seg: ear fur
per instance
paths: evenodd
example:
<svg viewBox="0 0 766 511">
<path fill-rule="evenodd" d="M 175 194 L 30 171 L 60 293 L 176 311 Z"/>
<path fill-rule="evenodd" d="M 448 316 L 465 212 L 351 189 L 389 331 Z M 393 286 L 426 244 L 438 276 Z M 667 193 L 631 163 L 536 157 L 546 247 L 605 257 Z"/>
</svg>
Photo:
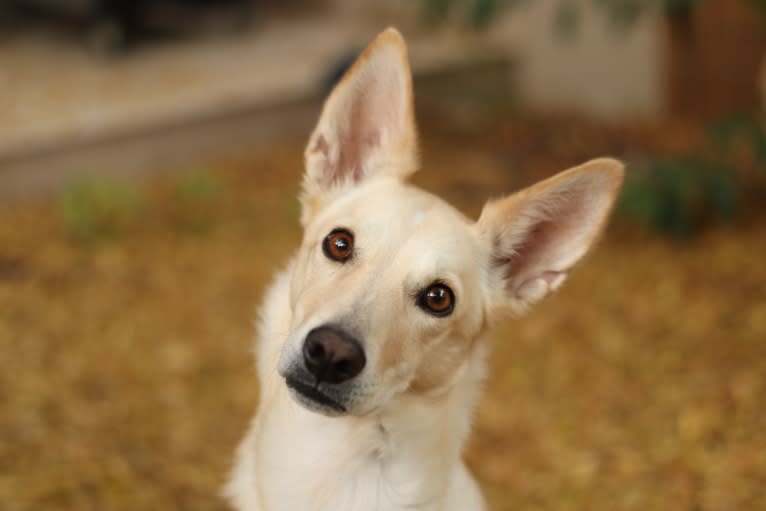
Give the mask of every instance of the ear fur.
<svg viewBox="0 0 766 511">
<path fill-rule="evenodd" d="M 604 158 L 591 161 L 566 171 L 501 200 L 487 203 L 476 225 L 479 235 L 489 247 L 491 254 L 490 287 L 499 293 L 494 302 L 506 305 L 516 312 L 521 312 L 560 286 L 571 268 L 587 251 L 603 228 L 617 196 L 623 179 L 623 165 L 618 161 Z"/>
<path fill-rule="evenodd" d="M 404 179 L 416 170 L 417 165 L 416 134 L 414 118 L 412 82 L 406 45 L 397 29 L 389 28 L 378 35 L 357 59 L 327 99 L 318 123 L 310 138 L 304 154 L 306 168 L 302 201 L 304 221 L 338 192 L 373 176 L 385 175 Z"/>
</svg>

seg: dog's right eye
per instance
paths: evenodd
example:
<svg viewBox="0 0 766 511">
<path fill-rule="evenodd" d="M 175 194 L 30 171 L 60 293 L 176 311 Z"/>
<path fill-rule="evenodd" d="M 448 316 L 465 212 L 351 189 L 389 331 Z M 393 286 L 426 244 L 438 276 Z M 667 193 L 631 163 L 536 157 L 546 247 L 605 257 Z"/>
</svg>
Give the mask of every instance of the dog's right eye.
<svg viewBox="0 0 766 511">
<path fill-rule="evenodd" d="M 353 250 L 354 238 L 352 233 L 346 229 L 342 228 L 336 228 L 329 233 L 325 238 L 322 246 L 324 254 L 329 258 L 335 261 L 343 263 L 350 259 L 353 254 Z"/>
<path fill-rule="evenodd" d="M 454 309 L 454 305 L 455 299 L 454 294 L 449 287 L 439 282 L 435 282 L 420 293 L 417 299 L 418 306 L 430 314 L 439 317 L 449 316 Z"/>
</svg>

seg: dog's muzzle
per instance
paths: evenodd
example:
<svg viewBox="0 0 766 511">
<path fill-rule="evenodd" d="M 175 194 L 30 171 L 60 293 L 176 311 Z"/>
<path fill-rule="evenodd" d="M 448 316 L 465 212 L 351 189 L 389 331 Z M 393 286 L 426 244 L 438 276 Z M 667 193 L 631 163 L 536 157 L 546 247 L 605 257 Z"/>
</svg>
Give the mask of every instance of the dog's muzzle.
<svg viewBox="0 0 766 511">
<path fill-rule="evenodd" d="M 353 379 L 362 372 L 366 363 L 366 358 L 360 342 L 342 329 L 334 326 L 321 326 L 310 331 L 304 341 L 302 349 L 302 363 L 294 364 L 285 376 L 286 383 L 298 401 L 309 408 L 323 413 L 336 414 L 346 413 L 346 402 L 348 401 Z"/>
</svg>

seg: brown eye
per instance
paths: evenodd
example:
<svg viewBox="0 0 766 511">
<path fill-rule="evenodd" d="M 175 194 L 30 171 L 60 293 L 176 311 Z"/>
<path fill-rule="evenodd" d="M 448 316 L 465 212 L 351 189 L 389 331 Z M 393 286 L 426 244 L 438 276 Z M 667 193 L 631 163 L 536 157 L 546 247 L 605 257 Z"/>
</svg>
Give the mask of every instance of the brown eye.
<svg viewBox="0 0 766 511">
<path fill-rule="evenodd" d="M 427 312 L 436 316 L 443 317 L 451 314 L 454 308 L 454 295 L 451 289 L 445 285 L 437 282 L 433 284 L 421 292 L 417 302 L 420 307 Z"/>
<path fill-rule="evenodd" d="M 331 259 L 342 263 L 350 259 L 353 254 L 353 246 L 354 238 L 351 232 L 343 228 L 336 228 L 327 235 L 324 240 L 322 246 L 324 254 Z"/>
</svg>

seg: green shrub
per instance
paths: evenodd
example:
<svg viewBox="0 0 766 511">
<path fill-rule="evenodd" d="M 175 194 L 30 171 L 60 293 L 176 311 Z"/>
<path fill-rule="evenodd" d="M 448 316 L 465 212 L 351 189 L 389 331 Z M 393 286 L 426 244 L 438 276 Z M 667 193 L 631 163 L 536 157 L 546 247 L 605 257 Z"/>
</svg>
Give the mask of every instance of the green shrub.
<svg viewBox="0 0 766 511">
<path fill-rule="evenodd" d="M 65 188 L 59 199 L 59 209 L 61 218 L 69 234 L 77 239 L 91 241 L 115 237 L 129 228 L 144 212 L 146 204 L 145 197 L 136 189 L 121 182 L 83 178 L 73 182 Z"/>
<path fill-rule="evenodd" d="M 642 167 L 630 169 L 617 210 L 624 215 L 632 218 L 653 229 L 681 238 L 694 235 L 710 222 L 719 219 L 726 221 L 733 219 L 739 207 L 740 197 L 736 182 L 730 169 L 697 157 L 681 157 L 654 160 Z"/>
<path fill-rule="evenodd" d="M 205 234 L 212 228 L 215 211 L 223 192 L 223 185 L 220 179 L 214 175 L 204 170 L 196 170 L 184 173 L 177 177 L 172 184 L 168 206 L 174 225 L 184 231 L 196 234 Z"/>
</svg>

